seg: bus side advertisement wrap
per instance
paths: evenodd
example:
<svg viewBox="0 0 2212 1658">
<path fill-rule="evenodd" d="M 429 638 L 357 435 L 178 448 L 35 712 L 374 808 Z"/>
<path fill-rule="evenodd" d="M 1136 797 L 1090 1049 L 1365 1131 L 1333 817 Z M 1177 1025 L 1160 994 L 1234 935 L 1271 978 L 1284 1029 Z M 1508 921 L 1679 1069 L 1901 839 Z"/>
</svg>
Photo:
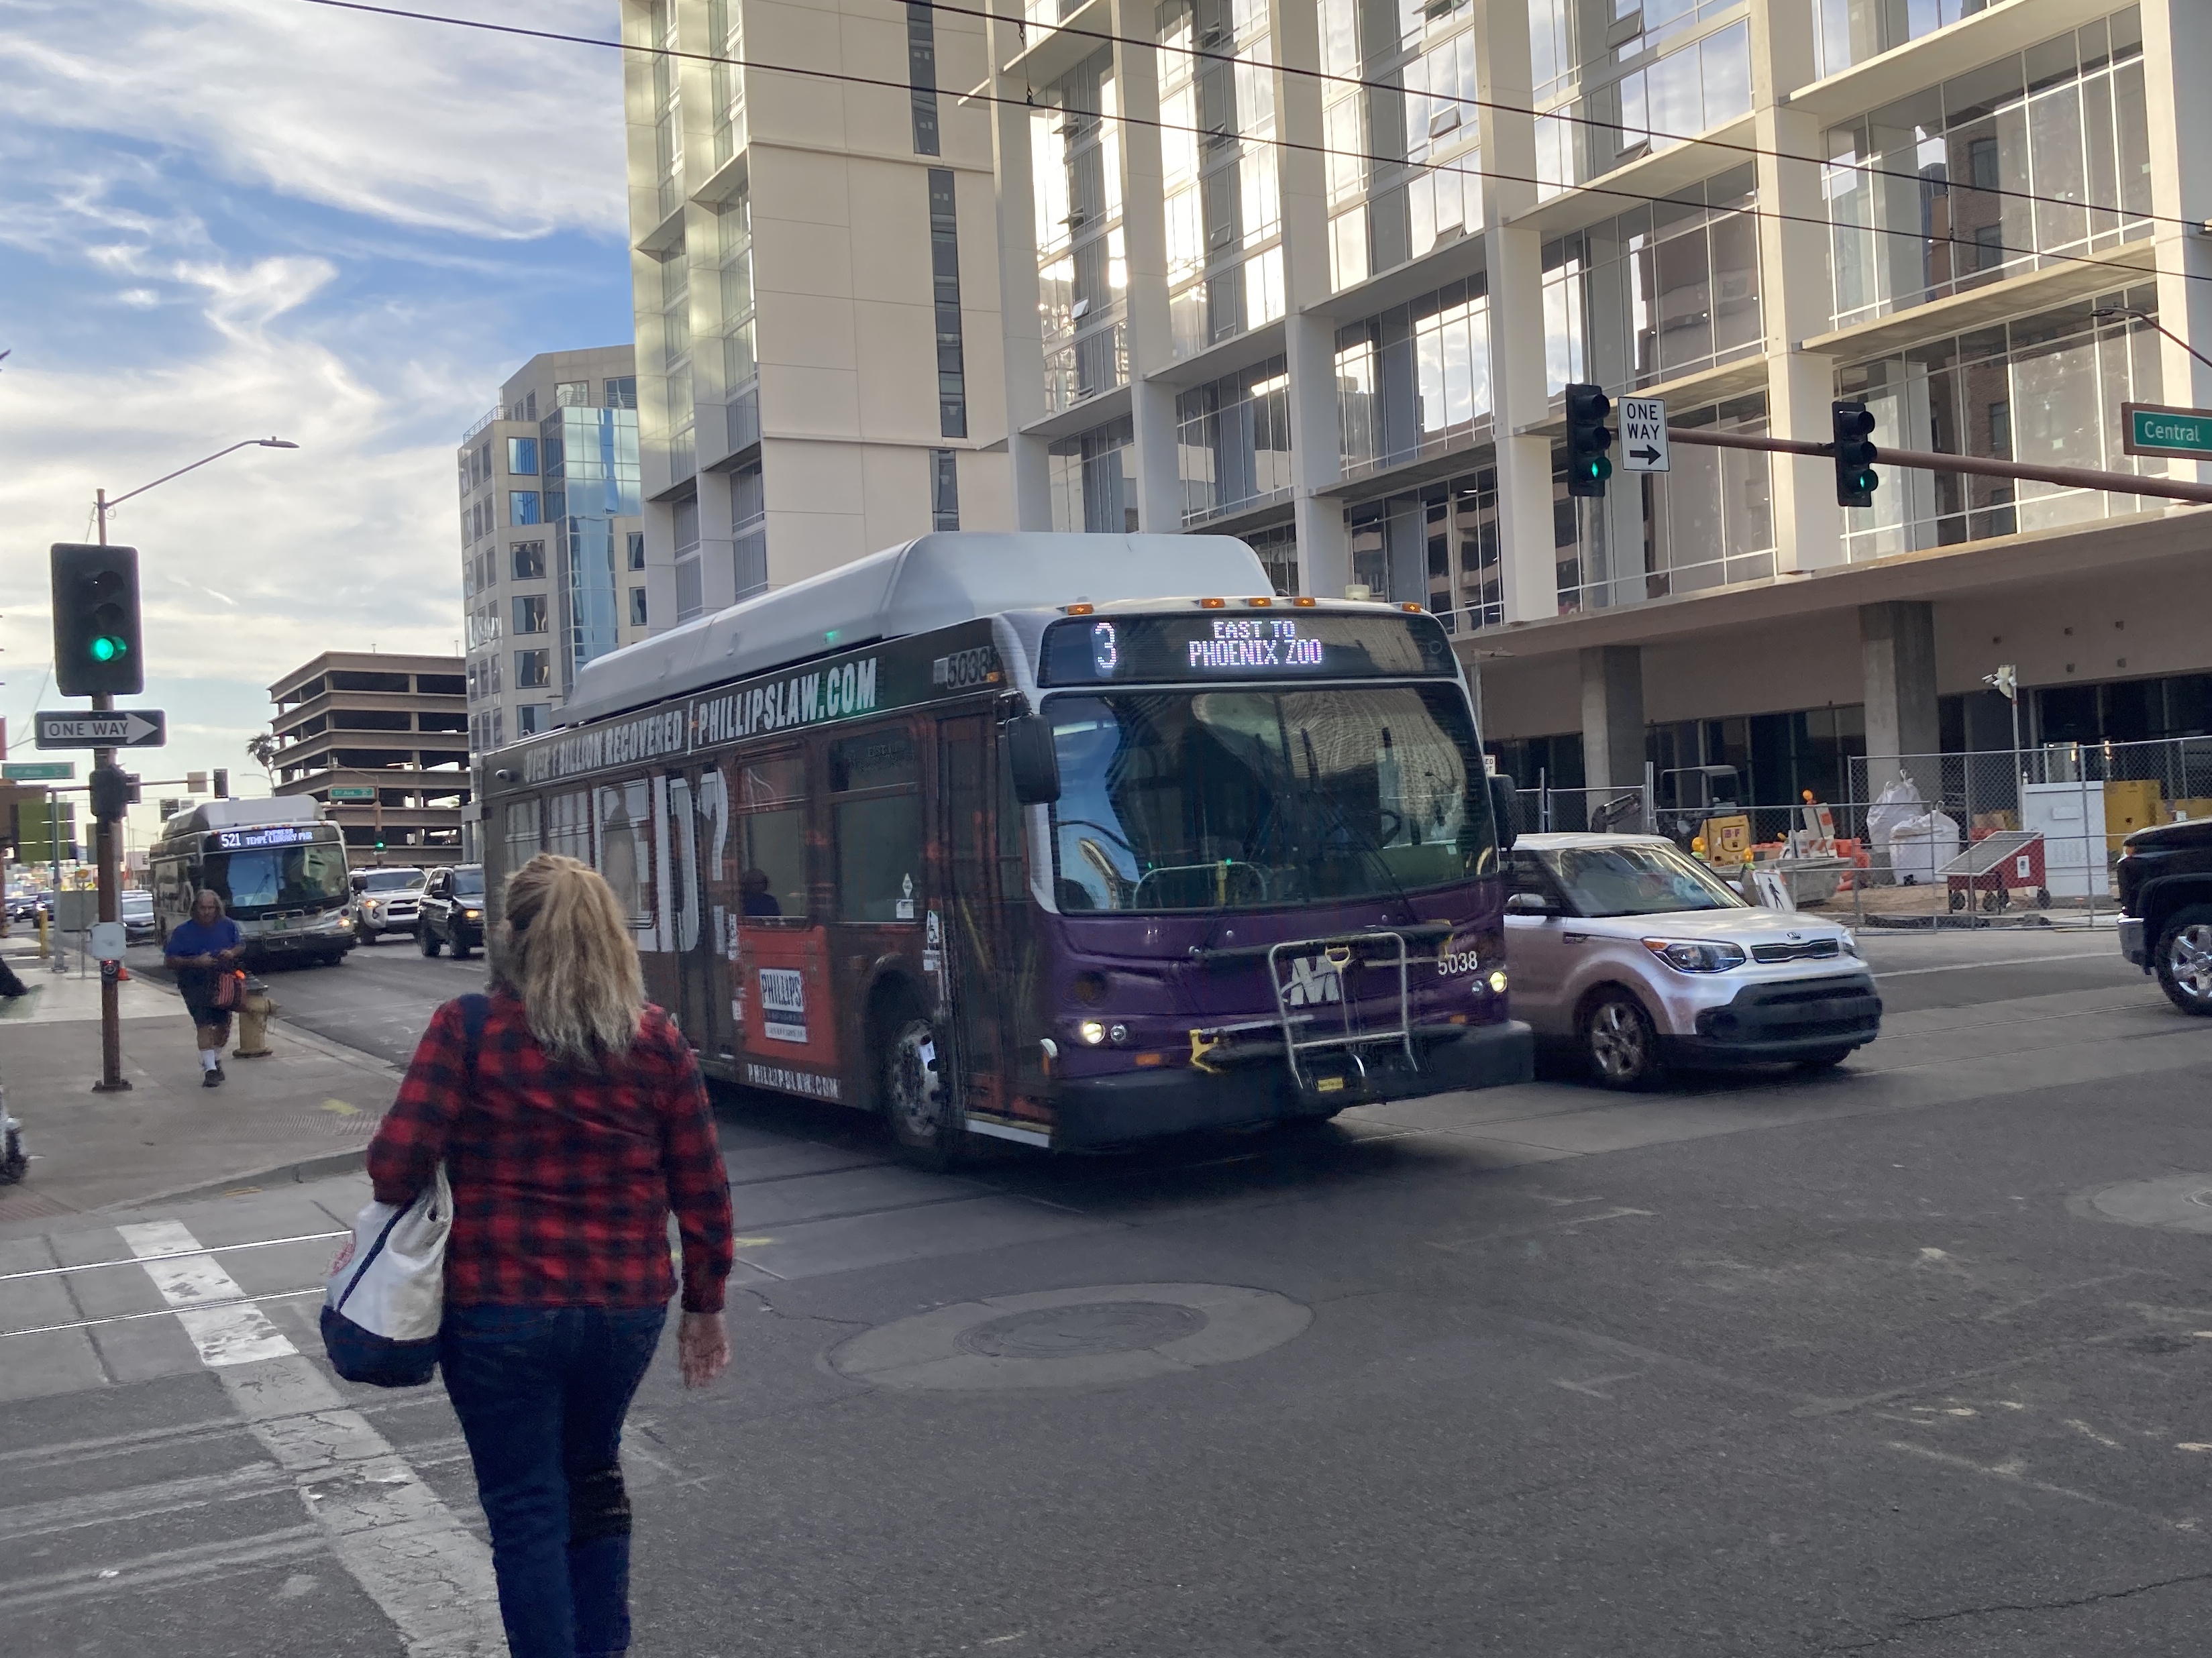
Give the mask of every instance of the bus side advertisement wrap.
<svg viewBox="0 0 2212 1658">
<path fill-rule="evenodd" d="M 795 732 L 897 710 L 1002 683 L 1004 677 L 987 621 L 938 637 L 935 643 L 898 641 L 691 695 L 677 703 L 550 735 L 522 749 L 519 765 L 524 784 L 534 786 L 644 762 L 667 762 L 757 736 Z"/>
</svg>

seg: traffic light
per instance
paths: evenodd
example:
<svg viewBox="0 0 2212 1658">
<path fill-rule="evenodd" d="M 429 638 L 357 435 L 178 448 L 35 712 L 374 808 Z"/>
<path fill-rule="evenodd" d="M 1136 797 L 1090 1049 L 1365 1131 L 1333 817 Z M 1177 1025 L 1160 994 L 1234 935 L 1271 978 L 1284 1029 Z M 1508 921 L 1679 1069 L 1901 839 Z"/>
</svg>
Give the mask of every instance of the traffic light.
<svg viewBox="0 0 2212 1658">
<path fill-rule="evenodd" d="M 1612 402 L 1596 384 L 1576 383 L 1565 387 L 1568 489 L 1570 497 L 1602 498 L 1613 466 L 1606 453 L 1614 435 L 1604 422 L 1612 410 Z"/>
<path fill-rule="evenodd" d="M 119 820 L 125 816 L 134 793 L 134 780 L 119 768 L 111 765 L 95 767 L 89 775 L 89 790 L 93 815 L 98 822 L 112 822 Z"/>
<path fill-rule="evenodd" d="M 216 768 L 213 773 L 213 793 L 216 799 L 228 799 L 229 795 L 229 774 L 227 768 Z"/>
<path fill-rule="evenodd" d="M 137 549 L 129 547 L 57 543 L 51 548 L 56 683 L 61 695 L 75 696 L 139 693 L 144 688 Z"/>
<path fill-rule="evenodd" d="M 1839 507 L 1870 507 L 1880 481 L 1874 467 L 1880 453 L 1871 440 L 1875 418 L 1863 402 L 1838 400 L 1832 404 L 1836 495 Z"/>
</svg>

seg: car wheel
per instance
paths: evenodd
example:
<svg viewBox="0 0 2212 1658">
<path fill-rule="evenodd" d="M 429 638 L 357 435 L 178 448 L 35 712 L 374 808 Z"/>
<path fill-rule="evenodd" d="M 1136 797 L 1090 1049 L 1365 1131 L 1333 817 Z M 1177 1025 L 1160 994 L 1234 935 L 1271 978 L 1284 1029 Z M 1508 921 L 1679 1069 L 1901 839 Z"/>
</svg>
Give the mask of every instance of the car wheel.
<svg viewBox="0 0 2212 1658">
<path fill-rule="evenodd" d="M 418 945 L 422 956 L 427 958 L 436 957 L 440 952 L 441 942 L 434 932 L 426 926 L 418 932 Z"/>
<path fill-rule="evenodd" d="M 878 1091 L 884 1114 L 905 1161 L 927 1170 L 943 1171 L 956 1161 L 965 1135 L 964 1125 L 957 1118 L 951 1084 L 938 1047 L 934 1028 L 910 999 L 895 1004 L 881 1024 L 876 1046 Z"/>
<path fill-rule="evenodd" d="M 1800 1059 L 1794 1062 L 1797 1069 L 1809 1071 L 1831 1069 L 1841 1065 L 1854 1050 L 1847 1046 L 1822 1051 Z"/>
<path fill-rule="evenodd" d="M 1641 1004 L 1628 992 L 1615 989 L 1600 993 L 1586 1007 L 1581 1023 L 1582 1044 L 1593 1077 L 1602 1086 L 1624 1090 L 1639 1089 L 1655 1081 L 1663 1070 L 1656 1031 Z"/>
<path fill-rule="evenodd" d="M 2212 1015 L 2212 906 L 2200 905 L 2183 908 L 2170 918 L 2161 931 L 2154 955 L 2154 970 L 2161 989 L 2179 1009 L 2191 1015 Z"/>
<path fill-rule="evenodd" d="M 469 959 L 472 956 L 474 947 L 463 942 L 457 936 L 452 943 L 451 950 L 453 960 L 461 961 Z"/>
</svg>

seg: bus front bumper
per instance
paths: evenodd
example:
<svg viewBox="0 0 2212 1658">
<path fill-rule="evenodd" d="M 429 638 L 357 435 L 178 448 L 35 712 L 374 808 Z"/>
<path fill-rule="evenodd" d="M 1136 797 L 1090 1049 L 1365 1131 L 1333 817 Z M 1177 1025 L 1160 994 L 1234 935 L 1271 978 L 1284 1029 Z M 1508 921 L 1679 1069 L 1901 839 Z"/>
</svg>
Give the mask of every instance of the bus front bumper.
<svg viewBox="0 0 2212 1658">
<path fill-rule="evenodd" d="M 1425 1030 L 1420 1068 L 1370 1060 L 1367 1088 L 1357 1094 L 1308 1093 L 1297 1086 L 1285 1063 L 1243 1066 L 1213 1075 L 1192 1068 L 1153 1070 L 1061 1081 L 1055 1096 L 1053 1144 L 1056 1150 L 1100 1148 L 1205 1129 L 1248 1126 L 1330 1115 L 1346 1106 L 1532 1080 L 1534 1047 L 1529 1026 L 1510 1021 L 1469 1029 L 1441 1040 Z"/>
</svg>

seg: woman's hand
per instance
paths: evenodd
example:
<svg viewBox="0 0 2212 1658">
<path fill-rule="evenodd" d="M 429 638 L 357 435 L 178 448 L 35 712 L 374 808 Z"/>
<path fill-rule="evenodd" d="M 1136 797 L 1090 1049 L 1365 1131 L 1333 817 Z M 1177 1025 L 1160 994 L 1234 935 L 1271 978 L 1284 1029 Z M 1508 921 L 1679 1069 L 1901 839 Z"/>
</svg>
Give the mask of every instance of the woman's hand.
<svg viewBox="0 0 2212 1658">
<path fill-rule="evenodd" d="M 698 1313 L 685 1311 L 681 1315 L 678 1335 L 678 1356 L 684 1386 L 696 1389 L 707 1386 L 726 1369 L 730 1356 L 727 1333 L 722 1312 Z"/>
</svg>

